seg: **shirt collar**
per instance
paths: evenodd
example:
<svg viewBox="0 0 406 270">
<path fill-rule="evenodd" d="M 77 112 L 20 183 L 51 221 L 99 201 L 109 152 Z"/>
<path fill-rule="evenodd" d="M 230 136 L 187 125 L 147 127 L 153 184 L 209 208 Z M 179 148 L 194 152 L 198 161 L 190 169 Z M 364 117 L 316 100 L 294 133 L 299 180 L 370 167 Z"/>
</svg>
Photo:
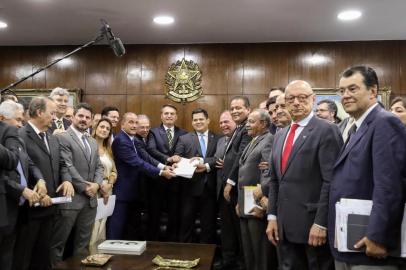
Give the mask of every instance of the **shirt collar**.
<svg viewBox="0 0 406 270">
<path fill-rule="evenodd" d="M 200 133 L 201 132 L 197 132 L 195 133 L 199 136 L 201 136 L 201 134 L 203 134 L 205 138 L 206 137 L 208 136 L 208 130 L 204 131 L 206 132 Z"/>
<path fill-rule="evenodd" d="M 379 103 L 375 103 L 375 104 L 371 106 L 363 113 L 359 119 L 355 121 L 355 125 L 357 126 L 357 129 L 359 129 L 363 122 L 369 114 L 378 104 Z"/>
<path fill-rule="evenodd" d="M 60 122 L 61 120 L 63 124 L 63 121 L 64 117 L 60 117 L 62 118 L 56 118 L 55 121 L 56 122 L 60 120 Z"/>
<path fill-rule="evenodd" d="M 134 136 L 129 135 L 128 133 L 123 130 L 122 130 L 130 139 L 131 140 L 133 141 L 134 140 Z"/>
<path fill-rule="evenodd" d="M 28 122 L 33 129 L 34 129 L 35 133 L 39 136 L 39 132 L 40 133 L 42 132 L 34 125 L 36 124 L 34 124 L 30 121 L 28 121 Z"/>
<path fill-rule="evenodd" d="M 303 119 L 297 122 L 292 121 L 291 125 L 291 127 L 293 123 L 294 125 L 294 123 L 300 125 L 298 126 L 303 127 L 307 126 L 311 119 L 314 115 L 313 111 L 311 111 L 309 115 Z"/>
<path fill-rule="evenodd" d="M 170 127 L 166 127 L 164 124 L 163 126 L 166 132 L 169 128 L 171 131 L 172 132 L 174 132 L 174 126 Z"/>
<path fill-rule="evenodd" d="M 72 125 L 71 126 L 71 127 L 73 131 L 79 139 L 82 139 L 82 136 L 87 134 L 88 133 L 84 132 L 83 133 L 79 131 Z"/>
</svg>

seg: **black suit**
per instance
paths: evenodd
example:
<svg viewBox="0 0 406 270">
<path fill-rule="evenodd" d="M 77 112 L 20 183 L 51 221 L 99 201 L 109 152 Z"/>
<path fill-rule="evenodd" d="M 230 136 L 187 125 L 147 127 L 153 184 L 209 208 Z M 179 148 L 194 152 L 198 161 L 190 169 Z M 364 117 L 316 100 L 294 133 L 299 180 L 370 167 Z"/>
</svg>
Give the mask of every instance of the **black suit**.
<svg viewBox="0 0 406 270">
<path fill-rule="evenodd" d="M 50 265 L 50 245 L 53 221 L 57 206 L 29 208 L 26 202 L 22 208 L 19 215 L 17 239 L 15 253 L 19 256 L 15 256 L 13 265 L 14 269 L 49 269 Z M 60 150 L 58 141 L 56 137 L 48 134 L 47 139 L 50 151 L 49 153 L 46 146 L 29 123 L 19 130 L 20 137 L 25 143 L 27 152 L 32 161 L 39 170 L 41 178 L 45 180 L 48 194 L 51 198 L 56 196 L 56 189 L 61 184 L 61 180 L 71 180 L 64 162 L 60 156 Z M 28 185 L 31 189 L 35 184 L 30 176 Z"/>
<path fill-rule="evenodd" d="M 290 126 L 284 128 L 275 135 L 270 163 L 270 181 L 268 213 L 277 217 L 279 236 L 279 245 L 281 264 L 288 269 L 333 269 L 333 261 L 327 244 L 319 247 L 312 247 L 307 244 L 311 227 L 314 223 L 327 228 L 327 222 L 329 187 L 332 177 L 334 163 L 339 153 L 342 142 L 340 132 L 336 125 L 313 116 L 297 137 L 294 143 L 283 173 L 281 170 L 281 160 L 285 139 L 288 135 Z"/>
<path fill-rule="evenodd" d="M 17 134 L 17 129 L 2 122 L 0 122 L 0 262 L 1 268 L 6 270 L 11 269 L 13 240 L 14 238 L 12 233 L 14 228 L 13 223 L 12 213 L 8 213 L 8 201 L 11 194 L 6 194 L 6 184 L 9 178 L 9 174 L 17 167 L 18 162 L 19 142 Z"/>
<path fill-rule="evenodd" d="M 180 242 L 193 242 L 194 226 L 198 211 L 200 213 L 200 225 L 201 229 L 200 238 L 201 243 L 215 243 L 216 203 L 216 171 L 215 169 L 216 159 L 215 155 L 218 136 L 210 132 L 208 134 L 208 139 L 206 153 L 204 157 L 201 150 L 198 136 L 194 131 L 180 137 L 176 147 L 175 154 L 185 158 L 200 157 L 204 158 L 204 163 L 209 165 L 210 169 L 210 173 L 195 173 L 192 179 L 181 179 L 181 215 L 180 238 Z"/>
<path fill-rule="evenodd" d="M 219 200 L 221 223 L 221 235 L 223 259 L 225 266 L 232 265 L 229 267 L 244 267 L 240 227 L 240 222 L 238 216 L 236 215 L 235 208 L 237 201 L 238 189 L 237 191 L 238 179 L 239 161 L 245 148 L 252 139 L 248 134 L 245 128 L 246 120 L 238 126 L 230 139 L 225 151 L 224 158 L 224 164 L 222 172 L 222 188 L 220 192 Z M 228 202 L 224 199 L 223 192 L 227 179 L 233 180 L 236 184 L 232 189 L 230 195 L 232 201 Z"/>
<path fill-rule="evenodd" d="M 159 178 L 158 180 L 152 182 L 152 189 L 155 191 L 152 200 L 152 212 L 150 213 L 153 219 L 158 221 L 150 228 L 156 238 L 150 240 L 157 240 L 159 233 L 159 221 L 161 214 L 161 210 L 163 202 L 166 198 L 166 204 L 168 216 L 167 236 L 167 240 L 172 241 L 178 241 L 179 220 L 180 216 L 179 209 L 180 200 L 179 195 L 180 191 L 179 180 L 175 178 L 168 181 L 167 179 Z M 148 141 L 148 147 L 147 149 L 150 154 L 161 163 L 166 164 L 169 157 L 173 156 L 179 137 L 187 133 L 186 131 L 175 126 L 174 130 L 172 146 L 170 148 L 164 126 L 162 124 L 158 127 L 152 128 L 150 131 L 151 137 Z"/>
<path fill-rule="evenodd" d="M 68 119 L 62 118 L 63 122 L 64 129 L 65 131 L 70 127 L 71 123 Z M 57 129 L 56 122 L 54 121 L 52 121 L 52 126 L 48 129 L 48 133 L 51 134 L 53 134 L 54 130 Z"/>
</svg>

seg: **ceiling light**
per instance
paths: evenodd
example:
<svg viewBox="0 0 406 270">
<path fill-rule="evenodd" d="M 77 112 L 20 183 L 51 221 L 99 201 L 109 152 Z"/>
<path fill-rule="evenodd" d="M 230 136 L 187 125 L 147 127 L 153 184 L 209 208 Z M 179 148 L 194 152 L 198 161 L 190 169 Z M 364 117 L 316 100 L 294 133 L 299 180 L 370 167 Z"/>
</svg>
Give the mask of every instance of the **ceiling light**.
<svg viewBox="0 0 406 270">
<path fill-rule="evenodd" d="M 340 12 L 337 16 L 338 19 L 344 21 L 348 21 L 355 20 L 361 17 L 362 13 L 360 11 L 356 10 L 345 10 L 347 11 Z"/>
<path fill-rule="evenodd" d="M 153 21 L 157 24 L 164 25 L 168 25 L 173 23 L 174 22 L 174 18 L 169 16 L 158 16 L 153 19 Z"/>
<path fill-rule="evenodd" d="M 6 23 L 2 21 L 0 21 L 0 28 L 7 28 L 8 27 L 7 23 Z"/>
</svg>

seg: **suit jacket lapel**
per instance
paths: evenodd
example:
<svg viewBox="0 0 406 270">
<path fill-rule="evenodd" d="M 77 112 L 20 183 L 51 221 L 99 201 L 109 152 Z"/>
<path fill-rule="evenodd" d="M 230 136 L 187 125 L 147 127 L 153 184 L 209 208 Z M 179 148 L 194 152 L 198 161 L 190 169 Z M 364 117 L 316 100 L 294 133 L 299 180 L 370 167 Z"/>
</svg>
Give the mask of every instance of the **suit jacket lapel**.
<svg viewBox="0 0 406 270">
<path fill-rule="evenodd" d="M 25 127 L 27 131 L 27 135 L 38 145 L 40 149 L 46 153 L 48 155 L 50 155 L 44 141 L 43 142 L 31 126 L 30 124 L 27 124 Z"/>
<path fill-rule="evenodd" d="M 279 131 L 280 135 L 281 134 L 278 141 L 277 140 L 277 144 L 275 144 L 275 152 L 277 156 L 276 162 L 275 167 L 276 165 L 276 172 L 278 175 L 280 180 L 282 176 L 281 173 L 281 161 L 283 150 L 284 143 L 287 135 L 289 131 L 289 127 L 286 127 Z"/>
<path fill-rule="evenodd" d="M 161 125 L 161 127 L 159 131 L 159 132 L 161 136 L 161 138 L 164 144 L 167 149 L 171 150 L 169 146 L 169 144 L 167 136 L 165 129 L 163 125 Z"/>
<path fill-rule="evenodd" d="M 203 156 L 201 149 L 199 138 L 197 134 L 195 133 L 197 132 L 193 132 L 192 135 L 192 139 L 193 143 L 196 147 L 200 157 L 204 157 Z M 207 149 L 206 152 L 207 154 Z"/>
<path fill-rule="evenodd" d="M 216 151 L 214 151 L 216 147 L 216 145 L 214 141 L 214 139 L 215 135 L 209 131 L 208 134 L 208 143 L 206 151 L 206 156 L 209 156 L 209 152 L 210 153 L 214 153 Z M 213 154 L 210 154 L 211 155 Z"/>
<path fill-rule="evenodd" d="M 68 128 L 67 132 L 78 145 L 81 150 L 82 151 L 85 158 L 88 162 L 89 164 L 90 162 L 90 160 L 88 160 L 83 144 L 79 139 L 77 135 L 75 133 L 72 128 Z"/>
</svg>

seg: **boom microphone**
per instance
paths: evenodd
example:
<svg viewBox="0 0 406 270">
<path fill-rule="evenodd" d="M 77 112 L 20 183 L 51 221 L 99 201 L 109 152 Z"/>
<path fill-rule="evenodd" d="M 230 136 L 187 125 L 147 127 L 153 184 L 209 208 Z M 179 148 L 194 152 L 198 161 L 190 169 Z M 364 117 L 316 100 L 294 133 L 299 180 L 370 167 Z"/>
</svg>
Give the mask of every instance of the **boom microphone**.
<svg viewBox="0 0 406 270">
<path fill-rule="evenodd" d="M 103 25 L 101 30 L 103 35 L 105 36 L 109 44 L 109 45 L 112 49 L 114 51 L 115 55 L 120 57 L 126 53 L 125 48 L 120 38 L 115 37 L 110 27 L 107 22 L 103 19 L 101 19 L 101 21 L 102 25 Z"/>
</svg>

